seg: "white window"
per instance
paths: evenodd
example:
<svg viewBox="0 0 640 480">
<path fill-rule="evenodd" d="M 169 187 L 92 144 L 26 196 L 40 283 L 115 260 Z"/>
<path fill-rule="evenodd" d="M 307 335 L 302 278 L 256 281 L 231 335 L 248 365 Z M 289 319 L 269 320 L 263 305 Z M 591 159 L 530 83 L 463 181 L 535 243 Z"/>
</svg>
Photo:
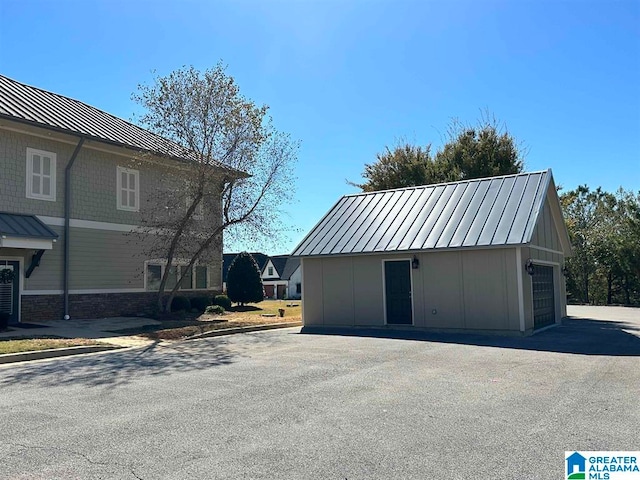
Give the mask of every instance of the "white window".
<svg viewBox="0 0 640 480">
<path fill-rule="evenodd" d="M 38 150 L 27 147 L 27 159 L 26 168 L 27 172 L 26 179 L 26 194 L 27 198 L 51 201 L 56 201 L 56 155 L 55 153 Z"/>
<path fill-rule="evenodd" d="M 173 265 L 169 271 L 165 289 L 172 289 L 176 284 L 178 280 L 178 271 L 183 277 L 179 289 L 182 290 L 194 290 L 207 289 L 208 285 L 208 266 L 195 266 L 195 276 L 193 269 L 189 269 L 184 265 Z M 146 263 L 146 290 L 151 291 L 157 291 L 166 267 L 164 264 L 154 263 L 158 261 L 150 261 Z"/>
<path fill-rule="evenodd" d="M 120 210 L 135 211 L 139 211 L 139 171 L 117 166 L 117 208 Z"/>
</svg>

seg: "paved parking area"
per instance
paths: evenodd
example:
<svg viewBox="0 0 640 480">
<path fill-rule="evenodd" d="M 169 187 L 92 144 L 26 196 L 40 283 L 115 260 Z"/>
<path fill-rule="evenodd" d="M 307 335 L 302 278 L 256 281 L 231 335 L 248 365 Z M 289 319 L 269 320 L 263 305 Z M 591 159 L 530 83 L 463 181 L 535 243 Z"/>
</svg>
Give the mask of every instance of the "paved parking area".
<svg viewBox="0 0 640 480">
<path fill-rule="evenodd" d="M 584 318 L 524 339 L 454 335 L 427 335 L 421 340 L 299 334 L 298 328 L 186 342 L 167 346 L 155 345 L 133 351 L 66 358 L 0 368 L 0 478 L 229 479 L 473 479 L 563 479 L 564 450 L 640 450 L 640 309 L 574 308 L 569 313 Z"/>
</svg>

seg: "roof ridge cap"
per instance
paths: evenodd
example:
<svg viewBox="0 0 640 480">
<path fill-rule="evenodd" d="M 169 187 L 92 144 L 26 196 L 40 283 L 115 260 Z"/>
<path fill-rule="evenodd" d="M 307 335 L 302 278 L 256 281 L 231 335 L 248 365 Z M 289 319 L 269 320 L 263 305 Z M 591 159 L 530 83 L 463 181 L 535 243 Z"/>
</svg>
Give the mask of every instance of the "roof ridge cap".
<svg viewBox="0 0 640 480">
<path fill-rule="evenodd" d="M 552 169 L 548 168 L 546 169 L 528 172 L 523 172 L 512 174 L 501 175 L 488 177 L 482 177 L 469 179 L 465 179 L 451 182 L 439 182 L 437 183 L 395 188 L 395 189 L 378 190 L 369 192 L 362 192 L 342 195 L 342 198 L 360 196 L 372 194 L 388 193 L 392 192 L 409 190 L 414 189 L 420 189 L 424 188 L 460 184 L 486 180 L 501 179 L 509 177 L 513 177 L 545 173 L 549 173 Z"/>
</svg>

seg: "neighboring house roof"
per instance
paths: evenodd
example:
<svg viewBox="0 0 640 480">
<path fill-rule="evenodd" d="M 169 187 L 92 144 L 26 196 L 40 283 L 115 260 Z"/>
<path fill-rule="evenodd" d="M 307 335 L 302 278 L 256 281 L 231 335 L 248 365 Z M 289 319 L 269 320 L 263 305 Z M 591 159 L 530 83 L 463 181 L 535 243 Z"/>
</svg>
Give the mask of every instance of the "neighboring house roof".
<svg viewBox="0 0 640 480">
<path fill-rule="evenodd" d="M 239 253 L 224 253 L 223 256 L 223 282 L 227 282 L 227 275 L 229 268 L 231 264 L 235 258 Z M 257 253 L 251 253 L 251 255 L 254 259 L 258 265 L 260 271 L 261 273 L 269 258 L 267 255 L 261 253 L 255 252 Z"/>
<path fill-rule="evenodd" d="M 102 142 L 183 160 L 195 160 L 195 154 L 184 147 L 131 123 L 77 100 L 21 83 L 0 74 L 0 118 L 5 118 L 62 132 L 85 137 Z M 230 171 L 236 171 L 220 163 L 215 165 Z"/>
<path fill-rule="evenodd" d="M 57 239 L 58 235 L 34 215 L 26 215 L 0 212 L 0 236 L 44 239 Z"/>
<path fill-rule="evenodd" d="M 300 265 L 300 258 L 288 256 L 281 278 L 284 280 L 289 280 L 293 274 L 298 268 Z"/>
<path fill-rule="evenodd" d="M 292 252 L 294 256 L 309 256 L 411 251 L 468 247 L 500 246 L 526 244 L 530 241 L 548 190 L 553 184 L 551 170 L 536 172 L 415 187 L 343 196 Z"/>
<path fill-rule="evenodd" d="M 287 255 L 281 255 L 277 256 L 273 256 L 269 257 L 279 277 L 282 278 L 286 263 L 289 256 Z M 263 271 L 264 269 L 266 267 L 263 267 Z"/>
</svg>

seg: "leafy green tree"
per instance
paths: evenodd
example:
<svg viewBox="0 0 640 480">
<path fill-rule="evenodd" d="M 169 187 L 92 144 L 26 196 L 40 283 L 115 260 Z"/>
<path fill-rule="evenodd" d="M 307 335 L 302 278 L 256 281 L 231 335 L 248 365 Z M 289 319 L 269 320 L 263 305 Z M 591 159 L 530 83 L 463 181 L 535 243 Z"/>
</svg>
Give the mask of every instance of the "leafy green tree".
<svg viewBox="0 0 640 480">
<path fill-rule="evenodd" d="M 377 159 L 375 163 L 365 165 L 365 170 L 362 176 L 366 181 L 361 184 L 350 183 L 366 192 L 407 187 L 432 183 L 436 183 L 438 179 L 433 161 L 430 154 L 430 145 L 423 147 L 415 146 L 405 142 L 397 144 L 393 149 L 385 146 L 385 151 L 377 154 Z"/>
<path fill-rule="evenodd" d="M 373 191 L 390 189 L 518 173 L 523 170 L 523 152 L 512 135 L 500 127 L 496 120 L 485 116 L 474 126 L 466 126 L 454 120 L 448 130 L 448 141 L 433 157 L 430 152 L 431 148 L 430 144 L 424 147 L 412 145 L 406 141 L 398 143 L 394 148 L 385 147 L 384 152 L 377 154 L 376 163 L 366 164 L 362 176 L 366 181 L 360 184 L 348 182 L 364 191 Z"/>
<path fill-rule="evenodd" d="M 567 288 L 572 300 L 583 303 L 601 304 L 624 303 L 629 305 L 640 303 L 640 196 L 620 189 L 615 195 L 598 188 L 592 191 L 585 185 L 561 195 L 561 202 L 573 249 L 573 256 L 566 261 L 568 267 Z"/>
<path fill-rule="evenodd" d="M 242 252 L 235 257 L 231 264 L 227 276 L 227 295 L 231 301 L 235 302 L 241 305 L 248 303 L 256 303 L 264 300 L 264 290 L 259 268 L 255 260 L 249 252 Z"/>
<path fill-rule="evenodd" d="M 495 119 L 483 119 L 475 126 L 466 126 L 454 120 L 449 130 L 449 140 L 440 151 L 436 153 L 435 161 L 438 170 L 442 176 L 442 181 L 455 181 L 519 173 L 523 171 L 524 163 L 522 149 L 518 147 L 517 140 L 507 131 L 502 129 Z"/>
</svg>

